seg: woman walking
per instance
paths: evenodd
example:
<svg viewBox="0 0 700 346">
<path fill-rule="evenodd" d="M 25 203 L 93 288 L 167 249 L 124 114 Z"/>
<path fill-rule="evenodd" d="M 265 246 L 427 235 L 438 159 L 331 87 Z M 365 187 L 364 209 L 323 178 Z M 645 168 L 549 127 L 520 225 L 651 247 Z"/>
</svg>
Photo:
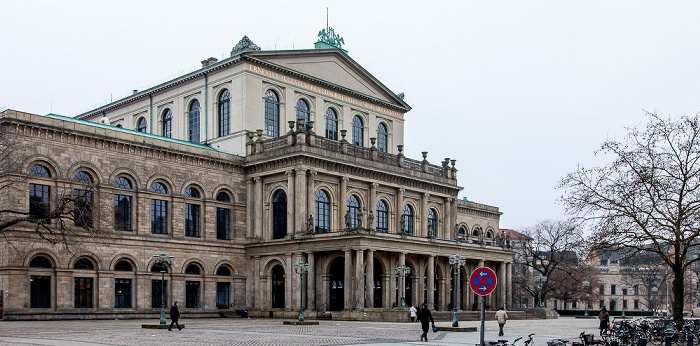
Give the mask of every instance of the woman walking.
<svg viewBox="0 0 700 346">
<path fill-rule="evenodd" d="M 428 341 L 427 335 L 430 326 L 429 323 L 430 321 L 434 326 L 434 320 L 430 311 L 427 307 L 427 304 L 424 303 L 421 309 L 418 310 L 417 315 L 418 320 L 420 321 L 423 332 L 421 335 L 421 341 Z"/>
</svg>

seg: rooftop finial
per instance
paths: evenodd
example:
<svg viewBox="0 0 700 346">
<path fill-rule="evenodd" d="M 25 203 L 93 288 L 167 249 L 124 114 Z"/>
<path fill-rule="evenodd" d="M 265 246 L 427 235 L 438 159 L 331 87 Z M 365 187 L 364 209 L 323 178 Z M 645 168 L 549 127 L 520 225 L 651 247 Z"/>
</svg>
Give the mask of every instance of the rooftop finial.
<svg viewBox="0 0 700 346">
<path fill-rule="evenodd" d="M 254 43 L 247 36 L 243 36 L 243 37 L 233 48 L 231 52 L 231 56 L 232 56 L 239 52 L 244 51 L 257 50 L 261 50 L 261 48 Z"/>
</svg>

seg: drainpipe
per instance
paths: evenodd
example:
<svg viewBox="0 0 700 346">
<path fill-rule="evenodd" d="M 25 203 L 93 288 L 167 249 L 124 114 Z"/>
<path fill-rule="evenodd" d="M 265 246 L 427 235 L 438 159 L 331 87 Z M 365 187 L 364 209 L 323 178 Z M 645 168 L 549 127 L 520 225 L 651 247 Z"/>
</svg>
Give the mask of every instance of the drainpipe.
<svg viewBox="0 0 700 346">
<path fill-rule="evenodd" d="M 150 126 L 150 133 L 153 134 L 153 111 L 152 94 L 149 93 L 149 108 Z"/>
<path fill-rule="evenodd" d="M 207 142 L 208 138 L 208 76 L 205 72 L 204 74 L 205 88 L 205 98 L 204 102 L 205 108 L 204 106 L 205 118 L 205 143 Z"/>
</svg>

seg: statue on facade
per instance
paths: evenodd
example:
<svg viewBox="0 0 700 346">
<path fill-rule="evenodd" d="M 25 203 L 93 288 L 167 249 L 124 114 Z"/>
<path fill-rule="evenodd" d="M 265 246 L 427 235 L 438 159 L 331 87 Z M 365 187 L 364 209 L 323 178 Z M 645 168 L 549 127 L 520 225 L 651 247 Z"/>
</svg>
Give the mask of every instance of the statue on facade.
<svg viewBox="0 0 700 346">
<path fill-rule="evenodd" d="M 400 228 L 399 233 L 401 234 L 405 233 L 406 223 L 405 219 L 405 215 L 401 215 L 400 222 Z"/>
<path fill-rule="evenodd" d="M 367 224 L 368 229 L 372 229 L 372 228 L 374 225 L 374 216 L 372 211 L 370 209 L 368 217 L 368 226 Z"/>
<path fill-rule="evenodd" d="M 307 233 L 309 233 L 310 234 L 315 232 L 315 229 L 314 218 L 313 214 L 310 214 L 308 219 L 307 222 Z"/>
<path fill-rule="evenodd" d="M 434 227 L 432 222 L 429 222 L 428 224 L 427 237 L 430 238 L 434 238 L 434 232 L 433 227 Z"/>
<path fill-rule="evenodd" d="M 347 230 L 349 231 L 351 228 L 352 224 L 351 215 L 349 211 L 347 211 L 344 217 L 344 221 L 346 229 Z"/>
<path fill-rule="evenodd" d="M 453 229 L 454 239 L 458 241 L 460 241 L 462 240 L 459 233 L 459 225 L 457 224 L 455 224 Z"/>
<path fill-rule="evenodd" d="M 478 240 L 479 244 L 484 244 L 484 234 L 482 229 L 480 228 L 477 229 L 478 235 Z"/>
<path fill-rule="evenodd" d="M 493 245 L 497 246 L 501 246 L 502 238 L 501 239 L 501 234 L 497 232 L 495 232 L 494 241 Z"/>
<path fill-rule="evenodd" d="M 363 227 L 363 220 L 364 216 L 362 210 L 363 209 L 359 209 L 357 215 L 357 224 L 356 228 L 358 229 L 362 229 Z"/>
<path fill-rule="evenodd" d="M 508 249 L 512 249 L 512 240 L 510 232 L 506 234 L 506 246 Z"/>
</svg>

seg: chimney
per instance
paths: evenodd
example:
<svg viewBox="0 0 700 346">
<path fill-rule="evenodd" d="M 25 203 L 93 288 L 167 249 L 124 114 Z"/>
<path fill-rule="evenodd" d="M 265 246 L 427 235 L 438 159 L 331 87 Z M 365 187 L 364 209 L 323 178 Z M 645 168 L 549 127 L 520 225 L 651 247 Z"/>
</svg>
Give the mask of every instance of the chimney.
<svg viewBox="0 0 700 346">
<path fill-rule="evenodd" d="M 201 61 L 202 65 L 202 68 L 215 64 L 218 60 L 217 58 L 211 57 L 207 59 Z"/>
</svg>

